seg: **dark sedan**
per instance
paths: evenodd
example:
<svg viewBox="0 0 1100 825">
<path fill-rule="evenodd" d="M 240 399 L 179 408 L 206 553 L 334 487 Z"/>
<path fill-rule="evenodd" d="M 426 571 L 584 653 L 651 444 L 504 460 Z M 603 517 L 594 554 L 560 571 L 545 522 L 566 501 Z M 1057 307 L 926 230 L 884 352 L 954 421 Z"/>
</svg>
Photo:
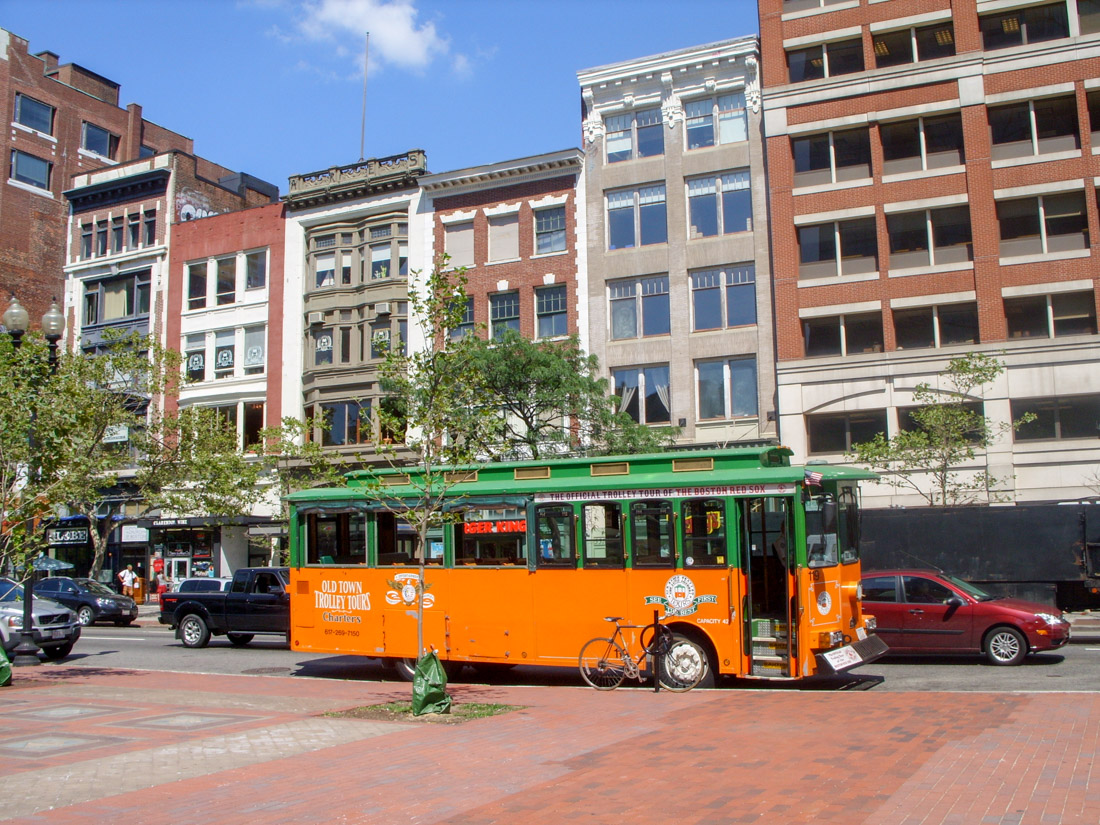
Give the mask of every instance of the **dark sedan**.
<svg viewBox="0 0 1100 825">
<path fill-rule="evenodd" d="M 1028 653 L 1058 648 L 1069 642 L 1070 626 L 1058 609 L 1039 603 L 993 596 L 976 586 L 950 575 L 930 570 L 864 571 L 862 582 L 864 611 L 876 617 L 877 632 L 894 653 L 983 653 L 993 665 L 1019 665 Z"/>
<path fill-rule="evenodd" d="M 35 583 L 34 591 L 66 606 L 76 613 L 81 625 L 88 626 L 97 621 L 110 621 L 120 626 L 129 625 L 138 617 L 137 605 L 131 597 L 118 594 L 102 583 L 89 578 L 51 577 Z"/>
</svg>

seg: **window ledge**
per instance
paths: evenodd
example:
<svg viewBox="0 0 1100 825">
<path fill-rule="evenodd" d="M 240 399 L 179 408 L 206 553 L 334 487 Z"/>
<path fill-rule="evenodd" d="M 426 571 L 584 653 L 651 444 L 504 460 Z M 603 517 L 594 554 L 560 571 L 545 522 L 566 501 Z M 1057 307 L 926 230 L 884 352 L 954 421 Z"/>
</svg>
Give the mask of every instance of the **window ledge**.
<svg viewBox="0 0 1100 825">
<path fill-rule="evenodd" d="M 58 139 L 54 136 L 29 127 L 15 121 L 11 122 L 12 128 L 13 128 L 18 130 L 45 140 L 54 144 L 58 144 Z"/>
<path fill-rule="evenodd" d="M 498 260 L 488 261 L 485 264 L 485 266 L 493 266 L 503 264 L 507 264 L 520 262 L 523 260 L 520 256 L 515 258 L 511 258 Z"/>
<path fill-rule="evenodd" d="M 758 413 L 757 415 L 720 418 L 710 419 L 700 419 L 696 421 L 696 429 L 718 428 L 733 425 L 758 425 L 760 420 Z"/>
<path fill-rule="evenodd" d="M 569 250 L 567 250 L 545 253 L 535 253 L 531 255 L 531 259 L 538 259 L 569 255 Z"/>
<path fill-rule="evenodd" d="M 830 12 L 858 7 L 860 0 L 849 0 L 847 2 L 832 4 L 823 7 L 783 13 L 781 16 L 782 21 L 794 20 L 817 15 L 825 14 Z"/>
<path fill-rule="evenodd" d="M 948 272 L 973 270 L 974 266 L 972 261 L 965 262 L 925 266 L 900 269 L 891 269 L 887 271 L 887 276 L 891 278 L 943 273 Z"/>
<path fill-rule="evenodd" d="M 79 148 L 78 151 L 79 156 L 103 162 L 109 165 L 116 165 L 120 162 L 111 158 L 83 148 Z"/>
<path fill-rule="evenodd" d="M 1081 156 L 1081 151 L 1079 150 L 1071 150 L 996 160 L 991 161 L 991 167 L 995 169 L 1013 167 L 1059 160 L 1077 158 Z"/>
<path fill-rule="evenodd" d="M 1022 264 L 1032 264 L 1058 260 L 1065 260 L 1090 257 L 1091 249 L 1082 249 L 1080 250 L 1070 250 L 1061 252 L 1045 253 L 999 259 L 1000 266 L 1006 266 Z"/>
<path fill-rule="evenodd" d="M 880 276 L 878 271 L 854 275 L 845 275 L 815 278 L 804 281 L 799 279 L 798 285 L 798 289 L 823 286 L 878 280 Z"/>
<path fill-rule="evenodd" d="M 25 191 L 42 196 L 47 198 L 54 199 L 54 195 L 50 190 L 41 188 L 10 178 L 8 178 L 8 184 Z"/>
<path fill-rule="evenodd" d="M 863 178 L 847 181 L 842 181 L 834 183 L 825 183 L 799 187 L 795 186 L 791 191 L 795 196 L 863 187 L 869 186 L 873 185 L 873 178 Z"/>
<path fill-rule="evenodd" d="M 965 166 L 961 165 L 942 167 L 930 169 L 907 172 L 896 173 L 882 176 L 882 183 L 902 182 L 930 177 L 965 173 Z"/>
</svg>

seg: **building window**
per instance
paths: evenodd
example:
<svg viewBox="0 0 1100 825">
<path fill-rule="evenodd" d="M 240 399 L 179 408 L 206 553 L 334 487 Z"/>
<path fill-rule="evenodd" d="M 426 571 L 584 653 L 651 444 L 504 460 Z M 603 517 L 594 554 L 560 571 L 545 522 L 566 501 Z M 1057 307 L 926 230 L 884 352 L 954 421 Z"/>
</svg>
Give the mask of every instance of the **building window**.
<svg viewBox="0 0 1100 825">
<path fill-rule="evenodd" d="M 207 297 L 207 262 L 203 262 L 188 264 L 188 309 L 200 309 L 206 307 Z"/>
<path fill-rule="evenodd" d="M 453 267 L 474 267 L 474 230 L 472 220 L 467 222 L 451 224 L 445 227 L 445 249 L 450 258 L 449 264 Z"/>
<path fill-rule="evenodd" d="M 321 329 L 313 332 L 314 366 L 320 366 L 331 365 L 333 362 L 333 333 L 331 329 Z"/>
<path fill-rule="evenodd" d="M 881 312 L 872 312 L 817 318 L 802 319 L 805 353 L 806 357 L 850 355 L 883 352 L 884 342 Z"/>
<path fill-rule="evenodd" d="M 879 128 L 883 151 L 883 172 L 886 175 L 960 166 L 964 163 L 963 139 L 961 115 L 956 113 L 944 116 L 919 118 L 914 120 L 880 124 Z"/>
<path fill-rule="evenodd" d="M 520 304 L 518 291 L 489 295 L 490 307 L 491 338 L 496 339 L 501 338 L 507 330 L 511 330 L 519 334 L 520 329 Z"/>
<path fill-rule="evenodd" d="M 322 433 L 322 446 L 338 446 L 367 443 L 370 439 L 370 402 L 348 401 L 319 404 L 325 427 Z"/>
<path fill-rule="evenodd" d="M 129 249 L 134 250 L 138 249 L 141 238 L 141 214 L 136 212 L 128 215 L 128 245 Z"/>
<path fill-rule="evenodd" d="M 150 269 L 86 284 L 85 291 L 85 324 L 107 323 L 149 314 L 150 284 Z"/>
<path fill-rule="evenodd" d="M 254 252 L 245 254 L 246 272 L 246 289 L 248 290 L 265 288 L 266 284 L 267 254 L 266 250 Z"/>
<path fill-rule="evenodd" d="M 669 280 L 667 275 L 611 282 L 609 286 L 611 325 L 611 338 L 615 340 L 662 335 L 668 335 L 670 330 Z"/>
<path fill-rule="evenodd" d="M 47 161 L 18 150 L 11 150 L 11 179 L 32 186 L 49 191 L 53 164 Z"/>
<path fill-rule="evenodd" d="M 219 330 L 215 334 L 214 369 L 214 375 L 216 379 L 233 377 L 235 369 L 236 330 Z"/>
<path fill-rule="evenodd" d="M 1092 34 L 1100 32 L 1100 0 L 1077 0 L 1077 10 L 1079 22 L 1079 30 L 1081 34 Z"/>
<path fill-rule="evenodd" d="M 124 242 L 124 233 L 123 220 L 120 216 L 112 219 L 111 226 L 112 250 L 115 254 L 125 251 Z"/>
<path fill-rule="evenodd" d="M 693 319 L 693 331 L 701 331 L 756 324 L 755 268 L 751 263 L 739 266 L 691 272 Z"/>
<path fill-rule="evenodd" d="M 1079 191 L 997 202 L 996 206 L 1000 235 L 1000 256 L 1004 258 L 1072 251 L 1087 250 L 1089 246 L 1087 217 L 1083 192 Z"/>
<path fill-rule="evenodd" d="M 536 303 L 537 337 L 541 339 L 560 337 L 567 335 L 568 330 L 567 309 L 567 291 L 563 284 L 536 289 Z"/>
<path fill-rule="evenodd" d="M 108 225 L 106 221 L 99 221 L 96 226 L 96 256 L 105 256 L 108 252 Z"/>
<path fill-rule="evenodd" d="M 335 285 L 335 253 L 318 254 L 315 258 L 315 283 L 317 288 L 321 288 L 330 287 Z"/>
<path fill-rule="evenodd" d="M 690 224 L 689 237 L 693 239 L 752 230 L 752 207 L 750 183 L 748 169 L 710 177 L 687 180 Z"/>
<path fill-rule="evenodd" d="M 93 228 L 91 223 L 85 223 L 81 225 L 81 238 L 80 255 L 82 259 L 87 259 L 92 256 L 93 242 Z"/>
<path fill-rule="evenodd" d="M 1067 151 L 1078 151 L 1080 146 L 1076 99 L 1072 96 L 1026 101 L 1009 105 L 987 108 L 992 142 L 991 158 L 996 160 L 1035 156 L 1040 154 Z"/>
<path fill-rule="evenodd" d="M 236 256 L 216 260 L 216 304 L 220 306 L 234 303 L 236 298 Z"/>
<path fill-rule="evenodd" d="M 188 381 L 195 382 L 205 381 L 206 375 L 206 334 L 201 333 L 187 335 L 185 342 L 185 370 Z"/>
<path fill-rule="evenodd" d="M 961 206 L 930 210 L 886 215 L 890 247 L 890 269 L 899 269 L 957 264 L 972 261 L 971 229 L 968 206 Z"/>
<path fill-rule="evenodd" d="M 756 361 L 752 357 L 700 362 L 696 365 L 699 420 L 706 420 L 754 417 L 758 416 L 758 399 Z"/>
<path fill-rule="evenodd" d="M 980 16 L 979 20 L 984 49 L 992 50 L 1068 37 L 1069 33 L 1068 19 L 1065 2 L 1019 9 L 1003 13 Z"/>
<path fill-rule="evenodd" d="M 637 246 L 667 243 L 666 195 L 664 184 L 634 190 L 607 193 L 608 246 L 609 250 L 632 248 Z"/>
<path fill-rule="evenodd" d="M 979 333 L 977 304 L 972 302 L 957 304 L 901 309 L 894 309 L 892 313 L 897 350 L 979 344 Z"/>
<path fill-rule="evenodd" d="M 1082 438 L 1095 439 L 1100 437 L 1100 395 L 1086 395 L 1031 399 L 1016 399 L 1011 401 L 1011 415 L 1013 420 L 1017 420 L 1030 413 L 1035 419 L 1021 425 L 1015 432 L 1015 441 L 1075 439 Z"/>
<path fill-rule="evenodd" d="M 563 252 L 566 248 L 566 229 L 565 206 L 535 211 L 535 254 L 539 255 Z"/>
<path fill-rule="evenodd" d="M 853 445 L 872 441 L 877 434 L 887 434 L 887 418 L 885 410 L 871 410 L 848 413 L 809 415 L 805 416 L 809 453 L 841 453 L 850 451 Z"/>
<path fill-rule="evenodd" d="M 883 33 L 873 35 L 873 47 L 877 69 L 946 57 L 956 54 L 952 21 L 948 20 L 938 24 Z"/>
<path fill-rule="evenodd" d="M 118 153 L 119 137 L 100 127 L 84 121 L 82 133 L 82 145 L 83 149 L 109 159 L 116 159 Z"/>
<path fill-rule="evenodd" d="M 799 278 L 806 279 L 868 273 L 877 271 L 877 240 L 874 219 L 869 217 L 814 225 L 797 227 L 800 258 Z"/>
<path fill-rule="evenodd" d="M 492 216 L 488 219 L 489 238 L 488 249 L 488 260 L 492 262 L 517 260 L 520 256 L 519 249 L 519 219 L 518 212 L 506 215 Z"/>
<path fill-rule="evenodd" d="M 151 246 L 155 244 L 156 240 L 156 210 L 148 210 L 144 212 L 144 246 Z"/>
<path fill-rule="evenodd" d="M 253 327 L 245 327 L 244 332 L 244 374 L 249 375 L 258 375 L 264 373 L 266 360 L 265 327 L 261 325 Z"/>
<path fill-rule="evenodd" d="M 458 339 L 474 332 L 474 298 L 467 298 L 458 324 L 450 333 L 451 339 Z"/>
<path fill-rule="evenodd" d="M 862 42 L 860 38 L 857 38 L 788 51 L 787 56 L 789 75 L 789 82 L 793 83 L 863 71 L 864 65 Z"/>
<path fill-rule="evenodd" d="M 794 183 L 795 187 L 827 184 L 855 180 L 869 179 L 872 175 L 869 133 L 867 127 L 791 139 L 794 167 Z"/>
<path fill-rule="evenodd" d="M 689 150 L 742 141 L 747 140 L 747 119 L 744 93 L 740 92 L 699 100 L 685 102 L 685 124 L 687 140 L 687 146 Z"/>
<path fill-rule="evenodd" d="M 1094 294 L 1090 291 L 1084 291 L 1003 299 L 1009 338 L 1054 338 L 1072 335 L 1097 334 Z"/>
<path fill-rule="evenodd" d="M 638 158 L 663 155 L 664 151 L 662 115 L 659 107 L 605 118 L 607 162 L 612 163 Z"/>
<path fill-rule="evenodd" d="M 139 159 L 149 158 L 154 156 L 158 153 L 155 148 L 142 144 L 139 148 Z"/>
<path fill-rule="evenodd" d="M 619 411 L 624 412 L 639 424 L 667 424 L 671 422 L 669 380 L 669 366 L 659 365 L 612 370 L 615 395 L 619 398 Z"/>
<path fill-rule="evenodd" d="M 29 128 L 47 135 L 52 135 L 55 109 L 50 105 L 40 102 L 21 93 L 16 93 L 15 100 L 14 121 Z"/>
</svg>

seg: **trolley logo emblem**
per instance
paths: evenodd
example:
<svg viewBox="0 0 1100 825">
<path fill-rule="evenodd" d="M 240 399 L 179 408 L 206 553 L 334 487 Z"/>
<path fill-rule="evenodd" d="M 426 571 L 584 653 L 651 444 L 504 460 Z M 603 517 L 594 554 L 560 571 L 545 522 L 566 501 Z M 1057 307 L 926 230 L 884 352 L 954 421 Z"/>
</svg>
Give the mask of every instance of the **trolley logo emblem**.
<svg viewBox="0 0 1100 825">
<path fill-rule="evenodd" d="M 826 591 L 822 590 L 817 596 L 816 602 L 819 612 L 823 615 L 827 615 L 831 612 L 832 606 L 832 600 L 830 594 Z"/>
<path fill-rule="evenodd" d="M 387 603 L 391 605 L 405 604 L 412 607 L 416 604 L 419 580 L 418 574 L 412 573 L 402 573 L 396 575 L 393 581 L 388 582 L 394 589 L 387 591 L 385 598 Z M 424 591 L 422 598 L 424 608 L 431 608 L 434 604 L 434 595 Z"/>
<path fill-rule="evenodd" d="M 645 596 L 645 604 L 661 604 L 665 609 L 666 616 L 683 616 L 690 615 L 696 612 L 699 605 L 707 603 L 717 604 L 717 595 L 708 595 L 696 596 L 695 586 L 690 578 L 682 574 L 678 574 L 671 577 L 666 583 L 663 596 Z"/>
</svg>

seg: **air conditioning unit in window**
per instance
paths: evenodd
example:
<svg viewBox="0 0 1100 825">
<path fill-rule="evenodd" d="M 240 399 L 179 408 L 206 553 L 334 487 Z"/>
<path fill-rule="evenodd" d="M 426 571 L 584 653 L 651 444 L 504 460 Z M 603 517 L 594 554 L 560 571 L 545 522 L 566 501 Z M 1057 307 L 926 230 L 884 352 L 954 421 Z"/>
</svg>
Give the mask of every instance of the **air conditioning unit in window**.
<svg viewBox="0 0 1100 825">
<path fill-rule="evenodd" d="M 322 312 L 316 311 L 308 313 L 308 322 L 310 326 L 320 325 L 324 323 L 324 313 Z"/>
<path fill-rule="evenodd" d="M 375 304 L 375 311 L 377 315 L 387 315 L 391 313 L 391 307 L 390 302 L 382 302 Z"/>
</svg>

